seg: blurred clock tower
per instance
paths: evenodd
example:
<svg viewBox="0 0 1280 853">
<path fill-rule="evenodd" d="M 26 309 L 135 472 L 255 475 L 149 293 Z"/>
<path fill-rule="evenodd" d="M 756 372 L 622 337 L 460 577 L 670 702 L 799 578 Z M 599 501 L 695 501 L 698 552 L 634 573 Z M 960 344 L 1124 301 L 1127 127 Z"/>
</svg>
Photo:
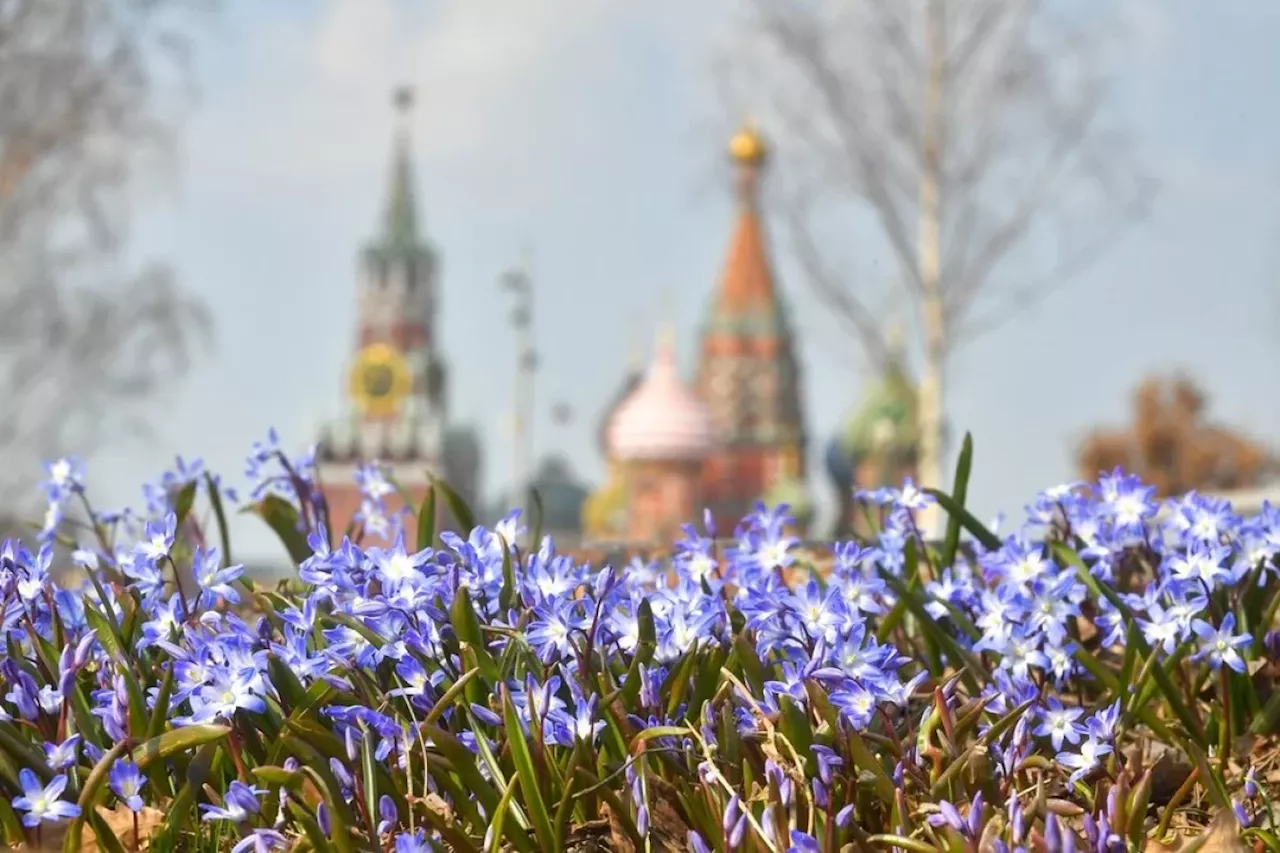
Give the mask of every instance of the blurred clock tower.
<svg viewBox="0 0 1280 853">
<path fill-rule="evenodd" d="M 436 336 L 439 295 L 437 254 L 421 235 L 411 157 L 410 117 L 413 104 L 413 91 L 401 87 L 394 96 L 398 124 L 380 233 L 360 252 L 354 349 L 344 384 L 343 413 L 322 430 L 318 451 L 321 479 L 329 506 L 333 535 L 340 536 L 361 513 L 363 497 L 354 477 L 360 466 L 376 462 L 417 504 L 432 476 L 441 478 L 474 503 L 480 448 L 472 429 L 450 429 L 447 401 L 447 371 Z M 385 497 L 387 513 L 394 515 L 404 506 L 397 494 Z M 405 518 L 409 544 L 416 536 L 414 519 Z"/>
</svg>

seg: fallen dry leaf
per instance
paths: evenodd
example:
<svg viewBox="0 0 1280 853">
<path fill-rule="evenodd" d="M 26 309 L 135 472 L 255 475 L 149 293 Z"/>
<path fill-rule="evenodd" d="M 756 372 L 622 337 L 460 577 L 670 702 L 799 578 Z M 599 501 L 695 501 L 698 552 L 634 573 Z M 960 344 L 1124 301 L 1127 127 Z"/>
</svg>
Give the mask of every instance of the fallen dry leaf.
<svg viewBox="0 0 1280 853">
<path fill-rule="evenodd" d="M 149 806 L 137 813 L 137 837 L 134 833 L 134 813 L 122 804 L 117 804 L 112 810 L 98 805 L 97 812 L 125 849 L 144 851 L 148 849 L 150 839 L 165 823 L 165 812 Z M 42 845 L 32 849 L 32 853 L 50 853 L 61 850 L 66 832 L 65 824 L 45 826 L 42 836 Z M 97 853 L 101 848 L 91 823 L 85 822 L 81 836 L 80 853 Z"/>
<path fill-rule="evenodd" d="M 1201 853 L 1249 853 L 1249 848 L 1240 837 L 1241 828 L 1234 812 L 1230 809 L 1219 809 L 1196 848 Z"/>
<path fill-rule="evenodd" d="M 144 807 L 137 815 L 137 836 L 134 835 L 134 813 L 122 804 L 117 804 L 114 809 L 108 810 L 102 806 L 97 807 L 98 812 L 126 850 L 145 850 L 149 845 L 149 840 L 164 823 L 166 814 L 152 807 Z M 81 853 L 100 850 L 91 824 L 87 823 L 82 834 Z"/>
<path fill-rule="evenodd" d="M 1250 853 L 1250 849 L 1240 837 L 1241 828 L 1234 812 L 1230 809 L 1218 809 L 1211 822 L 1200 835 L 1192 838 L 1177 835 L 1166 843 L 1155 839 L 1149 839 L 1143 849 L 1143 853 Z"/>
</svg>

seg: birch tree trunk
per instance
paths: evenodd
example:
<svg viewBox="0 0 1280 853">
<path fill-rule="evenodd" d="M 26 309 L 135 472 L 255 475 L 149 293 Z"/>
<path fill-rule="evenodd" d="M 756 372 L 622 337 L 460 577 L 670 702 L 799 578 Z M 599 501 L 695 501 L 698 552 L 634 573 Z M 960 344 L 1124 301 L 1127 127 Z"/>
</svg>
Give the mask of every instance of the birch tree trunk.
<svg viewBox="0 0 1280 853">
<path fill-rule="evenodd" d="M 918 279 L 921 291 L 920 314 L 923 348 L 923 361 L 920 379 L 918 409 L 920 444 L 919 475 L 921 487 L 943 488 L 943 448 L 944 374 L 947 345 L 946 325 L 941 276 L 941 243 L 942 189 L 941 152 L 943 141 L 944 66 L 946 59 L 945 24 L 943 0 L 930 0 L 925 18 L 928 69 L 922 114 L 922 138 L 917 255 Z M 936 507 L 930 507 L 918 521 L 925 536 L 936 535 L 939 519 Z"/>
</svg>

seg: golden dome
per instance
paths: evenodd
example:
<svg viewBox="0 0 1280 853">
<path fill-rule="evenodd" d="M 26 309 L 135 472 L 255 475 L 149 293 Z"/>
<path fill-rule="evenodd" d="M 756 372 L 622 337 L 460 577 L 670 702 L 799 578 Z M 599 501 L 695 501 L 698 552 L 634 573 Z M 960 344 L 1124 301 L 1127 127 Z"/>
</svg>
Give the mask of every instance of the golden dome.
<svg viewBox="0 0 1280 853">
<path fill-rule="evenodd" d="M 754 122 L 749 121 L 731 140 L 729 148 L 732 157 L 739 162 L 758 163 L 762 161 L 767 154 L 767 144 L 757 129 Z"/>
</svg>

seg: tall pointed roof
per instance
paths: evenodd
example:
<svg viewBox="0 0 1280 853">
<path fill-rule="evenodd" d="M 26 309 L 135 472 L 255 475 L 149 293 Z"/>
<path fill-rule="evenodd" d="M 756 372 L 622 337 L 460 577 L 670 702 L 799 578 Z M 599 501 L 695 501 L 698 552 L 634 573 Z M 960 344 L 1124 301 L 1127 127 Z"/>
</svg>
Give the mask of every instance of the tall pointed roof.
<svg viewBox="0 0 1280 853">
<path fill-rule="evenodd" d="M 394 105 L 398 115 L 398 124 L 393 149 L 389 182 L 383 214 L 381 232 L 368 246 L 369 251 L 384 257 L 400 255 L 415 255 L 425 250 L 418 229 L 418 212 L 411 152 L 410 116 L 414 99 L 411 87 L 401 86 L 394 93 Z"/>
<path fill-rule="evenodd" d="M 713 314 L 717 319 L 772 318 L 780 311 L 759 208 L 759 186 L 768 158 L 768 145 L 753 123 L 748 123 L 730 142 L 729 152 L 735 164 L 738 213 L 730 241 L 719 289 L 713 307 Z"/>
</svg>

